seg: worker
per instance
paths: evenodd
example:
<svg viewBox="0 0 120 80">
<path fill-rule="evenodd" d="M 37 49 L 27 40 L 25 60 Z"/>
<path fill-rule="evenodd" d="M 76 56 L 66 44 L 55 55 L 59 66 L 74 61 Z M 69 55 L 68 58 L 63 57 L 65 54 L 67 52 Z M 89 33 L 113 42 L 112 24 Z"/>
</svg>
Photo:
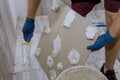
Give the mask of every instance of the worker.
<svg viewBox="0 0 120 80">
<path fill-rule="evenodd" d="M 101 68 L 101 72 L 109 79 L 107 80 L 117 80 L 116 77 L 114 69 L 114 66 L 117 55 L 120 48 L 120 21 L 119 23 L 120 19 L 120 9 L 119 11 L 120 5 L 120 0 L 104 0 L 105 11 L 106 17 L 107 29 L 106 33 L 98 37 L 98 38 L 93 45 L 88 46 L 87 49 L 93 51 L 91 52 L 96 51 L 100 49 L 105 46 L 105 62 Z"/>
<path fill-rule="evenodd" d="M 91 50 L 91 52 L 96 51 L 100 49 L 105 46 L 105 62 L 102 66 L 100 70 L 101 70 L 101 71 L 108 79 L 109 80 L 117 80 L 116 77 L 114 69 L 114 66 L 117 55 L 120 48 L 120 23 L 119 25 L 120 17 L 120 10 L 119 12 L 120 4 L 120 0 L 104 0 L 105 13 L 106 17 L 107 29 L 106 33 L 98 37 L 98 38 L 95 42 L 95 43 L 87 47 L 88 50 Z M 83 16 L 85 16 L 91 11 L 94 6 L 100 2 L 99 0 L 72 0 L 72 9 L 76 11 L 78 13 Z"/>
<path fill-rule="evenodd" d="M 104 0 L 105 11 L 106 17 L 107 29 L 106 33 L 98 37 L 98 38 L 93 45 L 88 46 L 87 49 L 93 51 L 91 52 L 96 51 L 100 49 L 105 46 L 105 53 L 106 57 L 105 58 L 105 62 L 101 68 L 101 72 L 109 79 L 107 80 L 117 80 L 116 77 L 114 69 L 114 66 L 117 55 L 120 48 L 120 28 L 119 24 L 120 18 L 120 10 L 119 12 L 120 4 L 120 0 Z M 85 16 L 90 12 L 95 5 L 96 4 L 100 2 L 101 1 L 97 0 L 98 2 L 93 1 L 95 0 L 83 0 L 85 1 L 79 0 L 72 0 L 73 4 L 72 2 L 72 9 L 79 13 L 80 15 Z"/>
<path fill-rule="evenodd" d="M 119 39 L 120 33 L 120 28 L 119 24 L 120 18 L 120 11 L 118 11 L 120 7 L 120 1 L 118 0 L 105 0 L 106 17 L 106 20 L 108 29 L 105 34 L 104 34 L 100 36 L 99 37 L 95 42 L 94 44 L 87 47 L 87 49 L 93 51 L 91 52 L 96 51 L 100 49 L 105 46 L 106 51 L 105 54 L 106 52 L 106 57 L 105 62 L 102 67 L 101 70 L 101 71 L 108 79 L 109 80 L 117 80 L 116 78 L 114 69 L 113 69 L 116 57 L 118 53 L 118 51 L 120 47 L 119 42 L 120 44 L 120 37 Z M 28 12 L 27 17 L 22 30 L 23 32 L 24 39 L 26 42 L 26 44 L 29 44 L 33 35 L 34 30 L 35 26 L 34 22 L 36 12 L 40 2 L 40 0 L 29 0 L 28 8 Z M 72 0 L 72 9 L 74 10 L 83 16 L 85 16 L 91 11 L 94 6 L 100 2 L 100 0 Z"/>
</svg>

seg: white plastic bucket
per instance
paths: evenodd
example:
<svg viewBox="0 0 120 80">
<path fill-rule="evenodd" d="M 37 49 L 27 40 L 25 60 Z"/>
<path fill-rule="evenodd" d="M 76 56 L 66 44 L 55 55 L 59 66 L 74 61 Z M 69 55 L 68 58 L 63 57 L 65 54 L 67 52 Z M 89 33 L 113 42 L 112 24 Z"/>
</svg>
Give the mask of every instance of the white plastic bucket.
<svg viewBox="0 0 120 80">
<path fill-rule="evenodd" d="M 57 77 L 57 80 L 108 80 L 100 71 L 86 67 L 80 66 L 74 66 L 76 67 L 72 67 L 65 70 Z"/>
</svg>

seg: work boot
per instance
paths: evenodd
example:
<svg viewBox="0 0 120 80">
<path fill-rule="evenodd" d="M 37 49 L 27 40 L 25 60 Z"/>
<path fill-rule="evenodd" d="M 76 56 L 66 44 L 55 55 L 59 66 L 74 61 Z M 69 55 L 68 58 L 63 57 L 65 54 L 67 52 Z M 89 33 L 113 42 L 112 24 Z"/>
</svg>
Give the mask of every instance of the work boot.
<svg viewBox="0 0 120 80">
<path fill-rule="evenodd" d="M 100 71 L 106 76 L 108 80 L 118 80 L 116 78 L 115 71 L 113 70 L 106 70 L 108 71 L 104 72 L 104 66 L 105 65 L 104 63 Z"/>
</svg>

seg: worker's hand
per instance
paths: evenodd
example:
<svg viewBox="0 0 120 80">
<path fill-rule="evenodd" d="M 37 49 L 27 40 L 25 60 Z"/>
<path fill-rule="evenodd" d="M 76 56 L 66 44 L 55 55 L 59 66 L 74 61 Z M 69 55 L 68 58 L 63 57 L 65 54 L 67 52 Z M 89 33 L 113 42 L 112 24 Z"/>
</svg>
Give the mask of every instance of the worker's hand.
<svg viewBox="0 0 120 80">
<path fill-rule="evenodd" d="M 35 23 L 34 19 L 26 18 L 26 21 L 25 22 L 22 30 L 24 39 L 26 42 L 30 42 L 33 35 L 34 30 L 35 26 L 34 21 Z"/>
<path fill-rule="evenodd" d="M 110 34 L 108 30 L 106 33 L 98 37 L 98 38 L 95 42 L 95 43 L 87 47 L 88 50 L 91 50 L 91 52 L 96 51 L 100 49 L 106 45 L 107 44 L 115 40 L 115 38 L 113 38 Z"/>
</svg>

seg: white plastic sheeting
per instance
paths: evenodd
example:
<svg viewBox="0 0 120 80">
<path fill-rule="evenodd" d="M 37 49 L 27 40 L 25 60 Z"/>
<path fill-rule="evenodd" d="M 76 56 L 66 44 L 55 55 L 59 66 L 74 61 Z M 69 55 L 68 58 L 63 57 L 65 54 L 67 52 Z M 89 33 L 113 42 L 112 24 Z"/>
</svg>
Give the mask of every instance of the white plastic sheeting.
<svg viewBox="0 0 120 80">
<path fill-rule="evenodd" d="M 14 5 L 11 5 L 12 1 L 10 3 L 10 0 L 0 0 L 0 80 L 13 80 L 14 72 L 14 58 L 16 46 L 15 47 L 16 43 L 16 37 L 15 33 L 16 21 L 16 14 L 14 13 L 15 11 L 14 12 L 15 8 Z"/>
<path fill-rule="evenodd" d="M 3 22 L 0 14 L 0 80 L 13 80 L 14 65 L 14 61 L 13 54 L 11 50 L 12 45 L 11 47 L 9 44 L 8 37 L 6 36 L 10 35 L 6 33 L 6 29 L 4 28 L 7 26 L 3 26 L 5 25 L 1 22 Z M 13 37 L 12 35 L 11 37 Z"/>
<path fill-rule="evenodd" d="M 87 39 L 94 39 L 95 36 L 97 32 L 97 28 L 92 26 L 88 26 L 86 29 L 85 36 L 86 34 Z"/>
<path fill-rule="evenodd" d="M 17 15 L 21 17 L 24 16 L 26 16 L 27 11 L 27 7 L 28 3 L 27 4 L 28 0 L 24 0 L 18 1 L 20 0 L 14 0 L 15 2 L 16 7 Z M 52 4 L 52 1 L 54 0 L 41 0 L 41 3 L 37 13 L 37 15 L 41 15 L 39 14 L 43 15 L 44 13 L 44 15 L 48 14 L 51 8 Z M 100 9 L 100 10 L 104 8 L 103 6 L 104 4 L 103 5 L 104 0 L 102 0 L 101 4 L 95 5 L 97 6 L 93 9 L 96 10 Z M 71 0 L 61 0 L 70 7 L 71 7 Z M 49 4 L 49 5 L 48 6 L 48 4 Z"/>
<path fill-rule="evenodd" d="M 20 0 L 14 0 L 15 2 L 16 9 L 18 17 L 25 17 L 27 13 L 27 10 L 28 0 L 24 0 L 18 1 Z M 41 0 L 41 3 L 38 10 L 37 15 L 44 15 L 48 14 L 51 9 L 52 3 L 53 0 Z M 69 6 L 71 6 L 71 0 L 62 0 L 63 2 Z"/>
</svg>

